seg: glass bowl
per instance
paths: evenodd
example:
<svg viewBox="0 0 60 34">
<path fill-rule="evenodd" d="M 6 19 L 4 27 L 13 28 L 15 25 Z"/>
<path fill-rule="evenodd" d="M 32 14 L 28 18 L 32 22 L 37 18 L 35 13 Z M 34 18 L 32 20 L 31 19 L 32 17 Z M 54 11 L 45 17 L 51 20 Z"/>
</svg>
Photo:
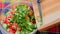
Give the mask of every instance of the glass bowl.
<svg viewBox="0 0 60 34">
<path fill-rule="evenodd" d="M 36 21 L 35 21 L 35 16 L 34 15 L 33 7 L 31 2 L 20 2 L 20 1 L 19 2 L 16 1 L 16 2 L 9 4 L 9 5 L 2 9 L 8 8 L 8 10 L 4 13 L 4 10 L 2 10 L 3 11 L 2 14 L 3 14 L 3 17 L 1 16 L 2 17 L 2 20 L 0 21 L 2 23 L 0 24 L 2 31 L 4 31 L 6 34 L 12 34 L 12 32 L 14 32 L 13 30 L 14 30 L 13 28 L 16 28 L 17 27 L 16 32 L 14 33 L 13 34 L 19 34 L 20 33 L 20 34 L 32 34 L 37 31 Z M 18 23 L 18 25 L 20 25 L 20 26 L 23 29 L 20 31 L 19 29 L 21 29 L 18 26 L 15 27 L 16 23 Z M 21 20 L 17 20 L 19 17 L 16 16 L 19 15 L 21 17 Z M 25 22 L 27 21 L 28 22 L 27 25 L 25 24 L 24 27 L 22 27 Z M 12 14 L 12 16 L 15 16 L 11 18 L 12 19 L 12 21 L 9 21 Z M 7 19 L 8 18 L 9 23 L 5 22 Z M 23 23 L 24 20 L 22 20 L 22 18 L 25 19 L 26 21 Z M 25 18 L 26 15 L 28 16 L 27 20 Z M 27 11 L 30 11 L 30 12 L 27 12 Z M 21 15 L 24 15 L 21 17 Z M 22 23 L 21 23 L 21 20 L 22 20 Z M 13 25 L 10 27 L 10 25 Z M 15 19 L 13 20 L 13 18 Z M 15 13 L 14 13 L 15 10 Z M 26 10 L 28 10 L 26 11 Z M 16 18 L 18 18 L 16 19 Z M 28 19 L 28 18 L 30 18 Z M 19 6 L 19 7 L 18 6 Z M 27 8 L 26 8 L 27 7 Z M 20 11 L 21 11 L 21 12 Z M 23 11 L 23 12 L 22 12 Z M 32 11 L 32 12 L 31 12 Z M 22 12 L 22 13 L 21 12 Z M 5 21 L 4 20 L 5 20 Z M 12 23 L 11 23 L 12 22 Z M 19 22 L 19 23 L 18 22 Z M 21 23 L 21 24 L 20 23 Z M 15 24 L 15 25 L 14 24 Z M 22 25 L 21 24 L 22 24 Z M 26 26 L 26 27 L 25 26 Z M 24 28 L 25 27 L 25 28 Z M 31 28 L 30 27 L 31 27 Z M 26 29 L 25 29 L 26 28 Z M 29 28 L 30 28 L 30 29 Z M 18 29 L 18 30 L 17 30 Z M 26 31 L 25 31 L 26 30 Z"/>
</svg>

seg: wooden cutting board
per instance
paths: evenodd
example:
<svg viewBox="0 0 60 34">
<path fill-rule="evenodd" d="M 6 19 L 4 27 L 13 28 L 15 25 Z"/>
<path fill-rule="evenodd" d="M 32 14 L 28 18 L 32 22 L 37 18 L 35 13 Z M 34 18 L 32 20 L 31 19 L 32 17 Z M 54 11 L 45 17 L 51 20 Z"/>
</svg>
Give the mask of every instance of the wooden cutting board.
<svg viewBox="0 0 60 34">
<path fill-rule="evenodd" d="M 42 0 L 41 5 L 42 14 L 43 18 L 43 25 L 41 26 L 39 25 L 38 20 L 40 18 L 39 13 L 40 15 L 38 8 L 37 0 L 36 1 L 32 0 L 32 2 L 33 6 L 36 19 L 38 29 L 40 30 L 38 31 L 42 31 L 46 29 L 50 26 L 58 23 L 59 21 L 60 23 L 60 0 Z"/>
</svg>

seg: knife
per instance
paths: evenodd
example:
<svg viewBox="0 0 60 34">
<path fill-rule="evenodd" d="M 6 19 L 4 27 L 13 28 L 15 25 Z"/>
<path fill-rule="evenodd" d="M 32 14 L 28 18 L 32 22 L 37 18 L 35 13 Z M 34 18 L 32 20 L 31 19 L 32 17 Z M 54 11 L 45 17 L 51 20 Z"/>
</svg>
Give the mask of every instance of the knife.
<svg viewBox="0 0 60 34">
<path fill-rule="evenodd" d="M 40 12 L 40 27 L 43 23 L 42 13 L 41 4 L 41 0 L 37 0 L 39 12 Z"/>
</svg>

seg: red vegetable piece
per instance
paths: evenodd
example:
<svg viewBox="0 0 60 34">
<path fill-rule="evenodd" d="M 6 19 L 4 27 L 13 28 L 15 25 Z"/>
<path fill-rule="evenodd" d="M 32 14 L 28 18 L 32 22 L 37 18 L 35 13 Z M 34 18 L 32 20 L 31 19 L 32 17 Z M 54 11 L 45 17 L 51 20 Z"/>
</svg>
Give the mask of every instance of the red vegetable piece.
<svg viewBox="0 0 60 34">
<path fill-rule="evenodd" d="M 15 33 L 17 29 L 15 28 L 14 28 L 13 24 L 9 26 L 10 30 L 8 31 L 11 32 L 12 34 L 16 34 Z"/>
<path fill-rule="evenodd" d="M 12 25 L 18 27 L 18 25 L 19 24 L 15 23 Z"/>
<path fill-rule="evenodd" d="M 35 24 L 36 23 L 35 20 L 32 20 L 32 23 Z"/>
<path fill-rule="evenodd" d="M 9 24 L 8 20 L 6 18 L 4 21 L 5 24 Z"/>
<path fill-rule="evenodd" d="M 9 31 L 11 34 L 15 34 L 16 30 L 15 29 L 11 29 Z"/>
<path fill-rule="evenodd" d="M 5 17 L 3 22 L 6 24 L 9 24 L 8 17 L 7 15 L 6 17 Z"/>
<path fill-rule="evenodd" d="M 14 22 L 13 27 L 17 30 L 18 25 L 19 24 L 15 23 Z"/>
<path fill-rule="evenodd" d="M 7 20 L 10 18 L 12 18 L 12 17 L 10 14 L 8 17 L 7 15 L 4 19 L 4 23 L 8 24 L 11 23 Z"/>
<path fill-rule="evenodd" d="M 10 29 L 14 29 L 17 30 L 18 24 L 16 23 L 13 24 L 9 26 Z"/>
<path fill-rule="evenodd" d="M 9 24 L 9 23 L 6 19 L 4 22 L 5 24 Z"/>
<path fill-rule="evenodd" d="M 6 17 L 11 18 L 13 17 L 10 15 Z"/>
<path fill-rule="evenodd" d="M 12 10 L 10 13 L 13 15 L 14 13 L 15 15 L 15 10 Z"/>
</svg>

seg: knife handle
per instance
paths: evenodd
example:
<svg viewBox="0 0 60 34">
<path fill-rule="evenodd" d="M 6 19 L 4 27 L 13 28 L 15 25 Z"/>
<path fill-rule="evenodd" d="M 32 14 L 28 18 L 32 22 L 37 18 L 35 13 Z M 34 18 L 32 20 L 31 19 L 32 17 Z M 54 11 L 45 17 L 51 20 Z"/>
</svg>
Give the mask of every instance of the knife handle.
<svg viewBox="0 0 60 34">
<path fill-rule="evenodd" d="M 40 3 L 40 0 L 37 0 L 37 3 Z"/>
</svg>

